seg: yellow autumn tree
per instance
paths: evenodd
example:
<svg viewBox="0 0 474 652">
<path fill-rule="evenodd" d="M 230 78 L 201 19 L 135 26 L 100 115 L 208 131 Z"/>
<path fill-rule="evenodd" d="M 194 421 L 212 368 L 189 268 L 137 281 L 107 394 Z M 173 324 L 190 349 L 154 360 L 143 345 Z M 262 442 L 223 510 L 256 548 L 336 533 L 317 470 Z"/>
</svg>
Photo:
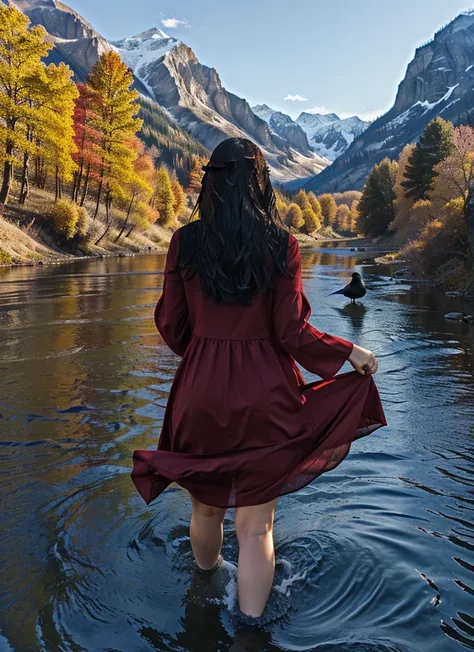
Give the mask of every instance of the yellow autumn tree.
<svg viewBox="0 0 474 652">
<path fill-rule="evenodd" d="M 312 191 L 308 193 L 308 200 L 313 211 L 316 217 L 320 224 L 322 223 L 322 212 L 321 205 L 319 201 L 313 192 Z"/>
<path fill-rule="evenodd" d="M 336 231 L 346 232 L 351 231 L 351 211 L 348 205 L 344 204 L 340 204 L 337 209 L 335 222 L 334 227 Z"/>
<path fill-rule="evenodd" d="M 174 171 L 170 176 L 170 180 L 174 199 L 173 204 L 173 211 L 175 216 L 178 217 L 182 216 L 184 211 L 186 207 L 186 196 L 182 187 Z"/>
<path fill-rule="evenodd" d="M 308 234 L 311 234 L 317 231 L 321 228 L 321 224 L 319 220 L 314 212 L 311 208 L 306 208 L 302 213 L 302 215 L 304 222 L 305 229 Z"/>
<path fill-rule="evenodd" d="M 159 221 L 162 226 L 171 227 L 175 225 L 175 218 L 174 205 L 175 199 L 172 188 L 171 180 L 168 171 L 165 167 L 161 167 L 156 173 L 155 189 L 153 205 L 157 208 L 160 216 Z"/>
<path fill-rule="evenodd" d="M 103 54 L 93 68 L 87 80 L 90 100 L 93 111 L 92 126 L 99 134 L 98 152 L 99 160 L 99 174 L 95 215 L 97 216 L 102 199 L 104 199 L 107 222 L 106 233 L 111 226 L 110 208 L 114 198 L 123 199 L 126 195 L 125 187 L 133 173 L 133 166 L 137 155 L 135 150 L 129 146 L 129 142 L 141 127 L 142 121 L 136 117 L 139 109 L 137 102 L 139 95 L 138 91 L 132 89 L 133 75 L 116 52 L 110 51 Z"/>
<path fill-rule="evenodd" d="M 38 109 L 35 103 L 35 99 L 38 93 L 38 80 L 44 67 L 41 59 L 47 55 L 52 46 L 48 40 L 46 31 L 40 26 L 29 29 L 30 20 L 15 7 L 0 5 L 0 142 L 3 150 L 0 156 L 3 164 L 3 171 L 0 192 L 0 204 L 7 203 L 11 189 L 17 153 L 32 149 L 32 140 L 28 133 L 28 126 L 38 118 Z"/>
<path fill-rule="evenodd" d="M 294 227 L 295 229 L 300 230 L 304 226 L 305 222 L 303 217 L 303 213 L 299 205 L 295 203 L 291 203 L 288 208 L 287 214 L 287 218 L 288 224 Z"/>
<path fill-rule="evenodd" d="M 352 233 L 357 233 L 357 228 L 359 220 L 359 215 L 358 208 L 359 200 L 357 199 L 352 202 L 350 209 L 350 222 L 349 231 Z"/>
<path fill-rule="evenodd" d="M 129 176 L 125 185 L 126 198 L 125 207 L 125 217 L 120 230 L 115 240 L 116 243 L 122 236 L 125 230 L 131 222 L 134 227 L 145 223 L 141 218 L 144 212 L 143 208 L 143 204 L 148 204 L 154 190 L 153 185 L 155 177 L 155 170 L 153 157 L 140 140 L 136 137 L 129 142 L 129 147 L 136 152 L 136 158 L 133 165 L 133 170 Z M 139 214 L 138 219 L 133 221 L 135 213 Z"/>
<path fill-rule="evenodd" d="M 52 64 L 43 70 L 42 82 L 43 82 L 41 114 L 35 131 L 35 135 L 38 141 L 38 155 L 42 160 L 46 172 L 53 172 L 55 180 L 55 195 L 56 201 L 62 197 L 62 188 L 64 183 L 71 180 L 76 167 L 73 157 L 76 147 L 74 140 L 74 115 L 75 101 L 79 95 L 76 84 L 72 81 L 72 70 L 62 63 L 58 66 Z"/>
<path fill-rule="evenodd" d="M 189 176 L 188 189 L 187 187 L 189 193 L 199 193 L 201 189 L 201 184 L 203 172 L 202 173 L 203 160 L 199 157 L 195 157 L 193 161 L 193 165 Z"/>
<path fill-rule="evenodd" d="M 279 189 L 275 189 L 276 209 L 281 220 L 286 225 L 286 220 L 288 208 L 288 200 Z"/>
<path fill-rule="evenodd" d="M 318 197 L 319 202 L 321 207 L 322 215 L 322 221 L 325 227 L 332 225 L 336 217 L 337 210 L 337 206 L 336 202 L 331 194 L 326 193 Z"/>
<path fill-rule="evenodd" d="M 409 238 L 409 225 L 412 208 L 414 203 L 414 198 L 405 196 L 406 191 L 403 185 L 405 178 L 406 171 L 415 148 L 415 144 L 409 144 L 404 147 L 399 156 L 398 161 L 399 165 L 395 183 L 395 193 L 396 197 L 395 208 L 396 215 L 392 223 L 389 227 L 389 231 L 397 233 L 400 240 L 405 241 Z"/>
</svg>

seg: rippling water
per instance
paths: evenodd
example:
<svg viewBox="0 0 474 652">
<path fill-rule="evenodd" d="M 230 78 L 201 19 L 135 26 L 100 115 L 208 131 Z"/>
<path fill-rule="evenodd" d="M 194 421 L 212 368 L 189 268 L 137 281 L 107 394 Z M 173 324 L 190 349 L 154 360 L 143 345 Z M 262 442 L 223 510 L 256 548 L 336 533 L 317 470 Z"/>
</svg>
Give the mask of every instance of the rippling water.
<svg viewBox="0 0 474 652">
<path fill-rule="evenodd" d="M 77 262 L 66 266 L 0 270 L 0 494 L 2 498 L 0 552 L 0 649 L 22 650 L 234 652 L 292 650 L 297 651 L 388 652 L 474 649 L 474 376 L 472 327 L 443 320 L 443 313 L 460 307 L 425 289 L 391 281 L 388 267 L 361 264 L 345 252 L 304 253 L 305 288 L 312 302 L 314 324 L 374 350 L 380 359 L 379 386 L 390 427 L 356 443 L 345 463 L 300 492 L 279 500 L 275 536 L 279 563 L 266 626 L 260 631 L 247 630 L 234 616 L 236 543 L 230 512 L 226 523 L 225 568 L 209 581 L 193 576 L 187 526 L 191 507 L 181 489 L 169 489 L 148 509 L 134 490 L 128 476 L 133 448 L 155 448 L 169 388 L 178 360 L 162 343 L 152 323 L 152 311 L 162 284 L 163 256 Z M 341 297 L 324 297 L 342 285 L 352 270 L 360 271 L 371 288 L 362 305 L 351 306 Z"/>
</svg>

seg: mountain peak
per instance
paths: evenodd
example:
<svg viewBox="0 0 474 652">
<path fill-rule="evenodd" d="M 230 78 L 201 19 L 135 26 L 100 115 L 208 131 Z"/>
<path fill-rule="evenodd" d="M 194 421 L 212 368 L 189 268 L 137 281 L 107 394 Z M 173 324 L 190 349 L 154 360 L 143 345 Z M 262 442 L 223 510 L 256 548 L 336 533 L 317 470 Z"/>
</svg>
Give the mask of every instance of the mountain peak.
<svg viewBox="0 0 474 652">
<path fill-rule="evenodd" d="M 145 31 L 132 37 L 132 39 L 142 40 L 155 39 L 167 39 L 171 37 L 158 27 L 153 27 Z"/>
<path fill-rule="evenodd" d="M 327 124 L 331 122 L 339 121 L 340 119 L 338 115 L 334 113 L 330 113 L 326 114 L 306 112 L 302 112 L 295 122 L 299 123 L 302 122 L 318 124 Z"/>
<path fill-rule="evenodd" d="M 142 81 L 146 74 L 147 69 L 157 61 L 161 59 L 177 46 L 181 44 L 179 40 L 169 36 L 159 28 L 154 27 L 132 37 L 126 38 L 112 43 L 112 45 L 120 55 L 122 59 L 133 72 L 137 78 Z M 154 94 L 149 87 L 145 85 L 153 98 Z"/>
</svg>

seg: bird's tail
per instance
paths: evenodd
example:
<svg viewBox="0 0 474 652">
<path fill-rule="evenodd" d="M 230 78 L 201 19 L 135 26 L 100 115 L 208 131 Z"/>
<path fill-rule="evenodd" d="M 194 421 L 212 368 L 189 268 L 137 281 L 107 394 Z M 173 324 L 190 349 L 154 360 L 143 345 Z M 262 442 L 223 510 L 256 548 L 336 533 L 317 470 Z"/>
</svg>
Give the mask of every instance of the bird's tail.
<svg viewBox="0 0 474 652">
<path fill-rule="evenodd" d="M 338 294 L 343 294 L 344 292 L 344 288 L 343 288 L 339 290 L 331 293 L 325 296 L 327 297 L 332 296 Z"/>
</svg>

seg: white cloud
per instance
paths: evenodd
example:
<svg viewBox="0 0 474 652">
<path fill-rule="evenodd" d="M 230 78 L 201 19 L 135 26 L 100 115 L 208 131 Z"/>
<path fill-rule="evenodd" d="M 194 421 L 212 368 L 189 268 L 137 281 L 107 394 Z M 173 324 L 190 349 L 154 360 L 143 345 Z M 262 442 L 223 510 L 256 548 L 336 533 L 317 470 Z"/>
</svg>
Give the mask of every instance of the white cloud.
<svg viewBox="0 0 474 652">
<path fill-rule="evenodd" d="M 295 95 L 288 95 L 283 99 L 286 101 L 300 102 L 304 102 L 309 101 L 307 100 L 309 99 L 304 96 L 297 94 Z"/>
<path fill-rule="evenodd" d="M 187 21 L 186 20 L 182 20 L 175 18 L 167 18 L 161 20 L 162 25 L 166 28 L 171 29 L 175 29 L 179 27 L 181 25 L 187 25 Z"/>
</svg>

